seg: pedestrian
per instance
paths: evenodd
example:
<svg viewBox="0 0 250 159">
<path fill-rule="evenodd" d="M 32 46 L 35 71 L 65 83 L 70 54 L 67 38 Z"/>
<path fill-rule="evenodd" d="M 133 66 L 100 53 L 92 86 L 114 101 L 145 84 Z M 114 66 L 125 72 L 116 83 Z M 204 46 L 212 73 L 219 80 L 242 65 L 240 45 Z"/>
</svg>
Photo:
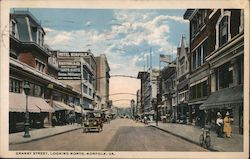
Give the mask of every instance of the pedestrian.
<svg viewBox="0 0 250 159">
<path fill-rule="evenodd" d="M 229 112 L 227 112 L 225 117 L 223 121 L 224 121 L 224 129 L 223 130 L 227 138 L 231 138 L 232 131 L 231 122 L 233 122 L 233 118 L 230 117 L 229 114 L 230 116 Z"/>
<path fill-rule="evenodd" d="M 217 111 L 217 118 L 216 123 L 217 129 L 216 133 L 217 131 L 217 136 L 220 137 L 224 137 L 222 136 L 223 132 L 223 128 L 222 130 L 223 126 L 223 121 L 222 116 L 219 111 L 218 113 Z"/>
<path fill-rule="evenodd" d="M 144 124 L 148 124 L 147 121 L 147 117 L 145 115 L 144 117 Z"/>
<path fill-rule="evenodd" d="M 52 127 L 56 127 L 55 126 L 57 122 L 57 119 L 55 115 L 53 115 L 52 120 Z"/>
</svg>

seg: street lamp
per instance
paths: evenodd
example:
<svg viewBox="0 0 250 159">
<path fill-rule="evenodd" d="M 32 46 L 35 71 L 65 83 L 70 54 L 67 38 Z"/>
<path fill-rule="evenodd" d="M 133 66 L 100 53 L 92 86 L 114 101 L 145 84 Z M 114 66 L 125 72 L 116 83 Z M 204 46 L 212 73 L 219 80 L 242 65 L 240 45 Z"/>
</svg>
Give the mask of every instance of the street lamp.
<svg viewBox="0 0 250 159">
<path fill-rule="evenodd" d="M 23 89 L 25 93 L 26 97 L 26 111 L 25 118 L 26 118 L 25 122 L 24 126 L 25 124 L 25 133 L 23 137 L 28 138 L 30 137 L 29 130 L 30 123 L 29 122 L 29 118 L 28 103 L 28 96 L 30 89 L 30 84 L 26 81 L 23 86 Z"/>
</svg>

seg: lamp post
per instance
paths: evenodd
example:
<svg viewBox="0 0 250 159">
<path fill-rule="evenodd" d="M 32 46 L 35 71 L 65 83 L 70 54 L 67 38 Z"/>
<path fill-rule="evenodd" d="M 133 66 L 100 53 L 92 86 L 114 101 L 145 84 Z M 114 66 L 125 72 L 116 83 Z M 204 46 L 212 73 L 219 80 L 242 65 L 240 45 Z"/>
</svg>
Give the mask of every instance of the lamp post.
<svg viewBox="0 0 250 159">
<path fill-rule="evenodd" d="M 30 89 L 30 84 L 26 81 L 23 86 L 23 89 L 25 93 L 26 97 L 26 111 L 25 118 L 26 118 L 25 122 L 24 126 L 25 124 L 25 133 L 23 137 L 28 138 L 30 137 L 29 130 L 30 123 L 29 122 L 29 118 L 28 103 L 28 96 Z"/>
</svg>

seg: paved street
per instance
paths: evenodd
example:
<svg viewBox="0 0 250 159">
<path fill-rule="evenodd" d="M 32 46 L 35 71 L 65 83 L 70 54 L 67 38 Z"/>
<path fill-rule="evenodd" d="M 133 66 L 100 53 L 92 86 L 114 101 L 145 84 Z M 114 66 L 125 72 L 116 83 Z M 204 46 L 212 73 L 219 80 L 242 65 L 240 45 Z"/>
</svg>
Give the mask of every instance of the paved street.
<svg viewBox="0 0 250 159">
<path fill-rule="evenodd" d="M 141 123 L 137 123 L 134 121 L 127 119 L 117 119 L 108 124 L 104 124 L 104 129 L 102 132 L 82 133 L 82 130 L 77 130 L 59 135 L 40 140 L 22 144 L 10 145 L 10 150 L 36 150 L 55 151 L 59 150 L 78 151 L 208 151 L 197 145 L 187 142 L 187 141 L 171 135 L 152 127 L 146 126 Z"/>
</svg>

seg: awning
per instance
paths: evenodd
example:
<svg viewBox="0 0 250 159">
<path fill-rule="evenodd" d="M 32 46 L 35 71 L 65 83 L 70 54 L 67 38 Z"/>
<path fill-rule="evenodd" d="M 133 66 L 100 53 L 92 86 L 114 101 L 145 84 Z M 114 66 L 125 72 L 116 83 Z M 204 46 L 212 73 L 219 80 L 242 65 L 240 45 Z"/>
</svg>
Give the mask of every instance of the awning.
<svg viewBox="0 0 250 159">
<path fill-rule="evenodd" d="M 229 108 L 229 109 L 233 107 L 234 106 L 242 105 L 243 103 L 243 86 L 241 85 L 233 87 L 229 88 L 226 88 L 213 93 L 209 96 L 209 97 L 200 107 L 201 110 L 215 108 Z"/>
<path fill-rule="evenodd" d="M 28 111 L 33 113 L 48 112 L 53 112 L 56 111 L 52 108 L 50 106 L 43 98 L 28 96 Z M 16 93 L 11 93 L 10 91 L 9 96 L 9 111 L 12 112 L 26 112 L 26 96 L 24 94 Z"/>
<path fill-rule="evenodd" d="M 55 109 L 56 111 L 65 110 L 73 110 L 75 109 L 62 102 L 57 101 L 53 101 L 54 107 L 55 105 Z"/>
<path fill-rule="evenodd" d="M 75 109 L 74 109 L 76 113 L 81 113 L 82 111 L 80 106 L 74 105 Z"/>
</svg>

